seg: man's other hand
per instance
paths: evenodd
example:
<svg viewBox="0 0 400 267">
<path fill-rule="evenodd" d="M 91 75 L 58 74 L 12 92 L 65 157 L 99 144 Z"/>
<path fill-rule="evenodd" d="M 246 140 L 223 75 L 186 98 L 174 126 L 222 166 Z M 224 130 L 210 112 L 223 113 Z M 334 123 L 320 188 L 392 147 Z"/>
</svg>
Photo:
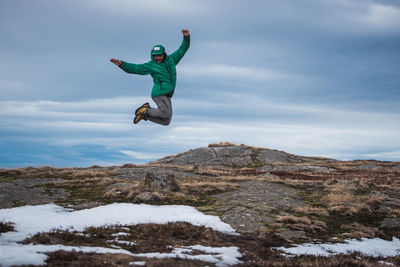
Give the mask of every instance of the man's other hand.
<svg viewBox="0 0 400 267">
<path fill-rule="evenodd" d="M 189 36 L 189 30 L 187 29 L 182 29 L 182 32 L 184 36 Z"/>
<path fill-rule="evenodd" d="M 116 65 L 119 66 L 121 65 L 121 61 L 117 59 L 111 58 L 110 61 Z"/>
</svg>

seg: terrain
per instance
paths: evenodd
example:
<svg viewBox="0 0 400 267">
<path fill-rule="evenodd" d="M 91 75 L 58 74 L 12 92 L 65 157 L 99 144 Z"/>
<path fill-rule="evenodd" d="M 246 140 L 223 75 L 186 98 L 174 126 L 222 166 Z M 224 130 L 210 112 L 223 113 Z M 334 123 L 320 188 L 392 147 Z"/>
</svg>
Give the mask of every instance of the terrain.
<svg viewBox="0 0 400 267">
<path fill-rule="evenodd" d="M 24 241 L 25 243 L 112 247 L 116 245 L 134 253 L 159 252 L 169 252 L 173 248 L 197 244 L 216 247 L 237 246 L 242 254 L 240 266 L 348 266 L 375 266 L 400 265 L 400 256 L 385 258 L 363 256 L 357 253 L 327 257 L 305 256 L 286 257 L 273 248 L 307 242 L 342 242 L 347 239 L 378 238 L 390 240 L 394 237 L 400 238 L 400 162 L 386 162 L 371 160 L 339 161 L 327 158 L 299 156 L 280 151 L 224 142 L 166 157 L 144 165 L 127 164 L 122 166 L 78 168 L 31 167 L 14 169 L 0 169 L 0 208 L 10 208 L 27 205 L 38 205 L 52 202 L 77 211 L 112 203 L 141 203 L 157 205 L 189 205 L 206 214 L 218 216 L 222 221 L 232 226 L 241 235 L 229 235 L 204 227 L 178 222 L 159 225 L 155 224 L 124 225 L 112 227 L 92 227 L 81 233 L 65 230 L 56 230 L 35 235 Z M 48 253 L 47 266 L 67 265 L 128 266 L 133 257 L 126 255 L 59 251 Z M 178 259 L 146 259 L 138 257 L 137 261 L 144 260 L 147 266 L 213 266 L 198 260 Z M 13 230 L 12 224 L 0 221 L 0 234 Z M 122 230 L 129 233 L 113 243 L 108 242 L 113 235 Z"/>
</svg>

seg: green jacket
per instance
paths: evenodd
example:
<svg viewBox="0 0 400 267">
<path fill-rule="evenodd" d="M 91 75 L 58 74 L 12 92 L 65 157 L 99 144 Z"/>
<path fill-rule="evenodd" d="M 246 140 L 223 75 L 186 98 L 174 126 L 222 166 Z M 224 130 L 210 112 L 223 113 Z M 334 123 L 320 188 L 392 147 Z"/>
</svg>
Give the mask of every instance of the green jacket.
<svg viewBox="0 0 400 267">
<path fill-rule="evenodd" d="M 151 98 L 161 95 L 167 95 L 171 97 L 173 96 L 176 83 L 176 79 L 177 75 L 176 70 L 176 66 L 182 58 L 188 49 L 190 45 L 190 36 L 184 36 L 183 40 L 179 48 L 175 52 L 171 54 L 166 56 L 165 60 L 161 63 L 155 62 L 152 56 L 149 62 L 142 64 L 137 64 L 129 63 L 122 61 L 119 67 L 128 73 L 144 75 L 150 74 L 152 76 L 154 84 L 152 89 Z"/>
</svg>

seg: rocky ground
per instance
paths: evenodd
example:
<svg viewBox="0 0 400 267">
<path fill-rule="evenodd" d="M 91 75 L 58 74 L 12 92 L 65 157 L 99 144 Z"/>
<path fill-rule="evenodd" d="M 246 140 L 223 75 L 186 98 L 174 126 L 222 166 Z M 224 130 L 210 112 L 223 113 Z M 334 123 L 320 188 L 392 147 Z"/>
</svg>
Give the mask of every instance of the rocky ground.
<svg viewBox="0 0 400 267">
<path fill-rule="evenodd" d="M 170 246 L 186 245 L 184 240 L 197 238 L 203 245 L 231 244 L 239 247 L 244 256 L 242 266 L 322 265 L 333 266 L 371 266 L 384 265 L 377 259 L 352 255 L 327 258 L 305 256 L 286 258 L 269 248 L 302 242 L 317 241 L 339 241 L 350 238 L 377 237 L 388 239 L 400 236 L 400 162 L 360 161 L 339 161 L 325 158 L 297 156 L 280 151 L 227 143 L 220 143 L 164 158 L 145 165 L 128 165 L 110 167 L 68 168 L 41 167 L 37 168 L 5 169 L 0 170 L 0 208 L 8 208 L 30 204 L 40 204 L 52 202 L 69 208 L 82 209 L 115 202 L 125 202 L 159 204 L 179 204 L 190 205 L 207 214 L 216 215 L 242 235 L 235 237 L 216 233 L 211 230 L 188 225 L 174 224 L 167 226 L 148 226 L 152 230 L 130 228 L 137 243 L 139 231 L 149 233 L 142 236 L 142 248 L 146 247 L 145 242 L 153 242 L 150 234 L 156 231 L 160 249 Z M 61 252 L 49 254 L 48 266 L 67 263 L 72 266 L 84 262 L 98 262 L 97 266 L 113 266 L 128 265 L 127 256 L 109 255 L 98 256 L 82 253 Z M 86 244 L 107 245 L 101 240 L 83 240 L 71 232 L 41 233 L 28 242 L 47 244 L 57 242 L 79 245 Z M 146 260 L 148 266 L 163 266 L 169 264 L 175 266 L 212 266 L 201 262 L 178 260 Z M 12 226 L 0 221 L 0 233 L 9 231 Z M 392 264 L 400 264 L 400 256 L 384 260 Z M 91 229 L 109 236 L 111 229 Z M 177 232 L 180 239 L 173 238 Z"/>
</svg>

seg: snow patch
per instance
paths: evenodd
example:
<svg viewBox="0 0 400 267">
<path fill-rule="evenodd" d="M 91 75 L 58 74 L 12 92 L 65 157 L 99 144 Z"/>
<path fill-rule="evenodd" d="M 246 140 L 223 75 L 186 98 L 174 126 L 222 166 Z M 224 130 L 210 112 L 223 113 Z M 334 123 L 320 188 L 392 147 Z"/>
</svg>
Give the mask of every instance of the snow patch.
<svg viewBox="0 0 400 267">
<path fill-rule="evenodd" d="M 200 245 L 196 245 L 192 246 L 184 246 L 180 248 L 174 248 L 172 252 L 168 253 L 158 253 L 160 252 L 135 254 L 135 256 L 142 257 L 163 259 L 164 258 L 179 258 L 193 260 L 198 260 L 213 263 L 217 266 L 225 266 L 234 265 L 242 262 L 237 259 L 242 256 L 237 247 L 208 247 Z M 192 253 L 197 251 L 204 252 L 205 254 L 190 255 Z"/>
<path fill-rule="evenodd" d="M 40 232 L 48 232 L 55 229 L 64 230 L 73 229 L 80 232 L 84 231 L 87 227 L 101 227 L 115 225 L 132 225 L 150 223 L 163 224 L 171 222 L 187 222 L 197 226 L 204 226 L 228 234 L 237 234 L 231 226 L 221 221 L 218 216 L 205 215 L 192 207 L 176 205 L 155 206 L 142 204 L 138 205 L 126 203 L 117 203 L 88 209 L 75 211 L 52 204 L 33 206 L 25 206 L 8 209 L 0 209 L 0 221 L 13 223 L 14 231 L 0 234 L 0 261 L 3 266 L 30 264 L 40 265 L 44 263 L 47 257 L 44 253 L 60 250 L 102 253 L 122 253 L 134 256 L 138 256 L 126 250 L 97 247 L 78 247 L 58 245 L 35 245 L 31 244 L 25 245 L 17 243 Z M 170 256 L 192 259 L 199 259 L 224 266 L 236 261 L 241 256 L 236 247 L 226 248 L 211 248 L 194 246 L 183 248 L 175 248 Z M 193 249 L 205 252 L 212 251 L 219 255 L 188 255 Z M 126 234 L 121 232 L 115 235 L 120 236 Z M 157 253 L 167 257 L 167 253 Z M 124 242 L 118 239 L 119 244 Z M 148 255 L 158 254 L 150 253 Z"/>
<path fill-rule="evenodd" d="M 354 252 L 359 252 L 365 255 L 375 257 L 392 257 L 396 256 L 400 254 L 400 240 L 394 237 L 392 241 L 389 241 L 378 238 L 371 239 L 363 238 L 360 240 L 354 239 L 346 240 L 345 243 L 312 244 L 310 243 L 300 244 L 290 248 L 280 247 L 274 249 L 280 250 L 290 255 L 303 255 L 326 256 L 331 256 L 337 254 L 346 254 Z"/>
<path fill-rule="evenodd" d="M 131 234 L 124 232 L 120 232 L 118 233 L 117 233 L 110 235 L 114 237 L 123 236 L 127 236 Z"/>
<path fill-rule="evenodd" d="M 122 249 L 112 249 L 101 247 L 85 247 L 75 246 L 53 245 L 38 245 L 28 244 L 26 245 L 15 243 L 6 244 L 0 243 L 0 258 L 1 266 L 28 265 L 26 264 L 39 265 L 43 265 L 48 256 L 43 253 L 52 252 L 61 250 L 66 251 L 84 252 L 87 253 L 102 253 L 100 254 L 109 253 L 117 254 L 120 253 L 132 255 L 130 252 Z"/>
</svg>

